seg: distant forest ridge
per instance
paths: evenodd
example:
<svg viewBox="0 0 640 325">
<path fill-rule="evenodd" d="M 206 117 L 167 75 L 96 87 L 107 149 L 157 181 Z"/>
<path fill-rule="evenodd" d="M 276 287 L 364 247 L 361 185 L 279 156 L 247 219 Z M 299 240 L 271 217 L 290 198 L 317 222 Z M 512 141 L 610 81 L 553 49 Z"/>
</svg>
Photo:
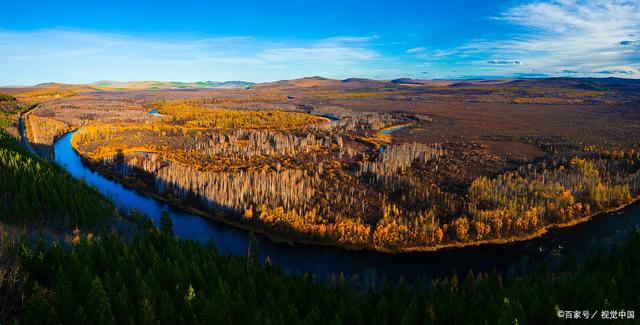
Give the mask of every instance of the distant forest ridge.
<svg viewBox="0 0 640 325">
<path fill-rule="evenodd" d="M 172 91 L 183 94 L 190 91 L 197 92 L 216 92 L 224 90 L 236 91 L 268 92 L 286 94 L 291 101 L 302 92 L 316 99 L 338 99 L 354 100 L 359 98 L 384 99 L 406 101 L 484 102 L 499 103 L 528 104 L 601 105 L 626 105 L 640 102 L 640 80 L 615 78 L 548 78 L 528 79 L 524 78 L 444 80 L 434 80 L 403 78 L 390 80 L 379 80 L 359 78 L 349 78 L 341 80 L 314 77 L 259 83 L 240 81 L 169 82 L 157 81 L 132 81 L 128 82 L 110 81 L 100 81 L 86 84 L 43 83 L 33 86 L 0 87 L 0 93 L 10 95 L 24 101 L 35 102 L 73 96 L 81 93 L 137 91 L 141 92 Z"/>
<path fill-rule="evenodd" d="M 489 85 L 510 84 L 531 83 L 535 84 L 542 83 L 555 83 L 560 87 L 571 85 L 589 84 L 616 85 L 640 85 L 640 79 L 616 78 L 617 77 L 598 78 L 588 77 L 584 78 L 566 77 L 516 78 L 494 78 L 486 77 L 455 79 L 416 79 L 412 78 L 380 79 L 356 78 L 334 79 L 316 76 L 293 79 L 286 79 L 261 83 L 237 80 L 227 81 L 196 81 L 192 82 L 174 81 L 156 81 L 152 80 L 140 81 L 121 81 L 103 80 L 90 83 L 78 84 L 72 84 L 53 82 L 42 83 L 27 87 L 45 88 L 58 87 L 82 86 L 91 87 L 97 89 L 147 90 L 162 89 L 188 89 L 211 88 L 245 88 L 254 85 L 266 86 L 288 84 L 292 85 L 303 84 L 310 81 L 329 82 L 383 84 L 387 83 L 399 85 L 463 86 L 476 85 Z M 18 88 L 24 86 L 7 86 L 7 88 Z"/>
</svg>

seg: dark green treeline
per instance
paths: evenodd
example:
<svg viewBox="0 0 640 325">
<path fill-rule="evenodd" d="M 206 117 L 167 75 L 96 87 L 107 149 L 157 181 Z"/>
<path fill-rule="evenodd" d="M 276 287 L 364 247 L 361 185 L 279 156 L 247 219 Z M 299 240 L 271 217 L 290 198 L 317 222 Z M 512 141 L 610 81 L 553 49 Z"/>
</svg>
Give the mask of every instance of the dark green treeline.
<svg viewBox="0 0 640 325">
<path fill-rule="evenodd" d="M 124 240 L 116 234 L 73 232 L 62 242 L 35 241 L 24 238 L 18 242 L 4 237 L 0 245 L 1 269 L 20 270 L 22 276 L 16 277 L 23 299 L 7 299 L 1 295 L 7 284 L 0 278 L 0 299 L 17 303 L 10 316 L 28 324 L 274 324 L 390 324 L 419 324 L 423 323 L 460 324 L 539 324 L 564 322 L 557 315 L 557 310 L 640 310 L 640 277 L 636 274 L 640 267 L 640 232 L 635 231 L 625 243 L 596 254 L 581 264 L 570 263 L 553 274 L 543 267 L 530 276 L 519 278 L 504 278 L 495 273 L 470 275 L 408 285 L 356 285 L 340 276 L 328 283 L 322 283 L 307 275 L 289 275 L 259 260 L 247 261 L 245 257 L 219 255 L 213 246 L 174 238 L 168 216 L 163 216 L 160 229 L 154 228 L 148 219 L 135 221 L 139 229 L 134 239 Z M 97 192 L 74 180 L 63 170 L 38 160 L 19 148 L 14 140 L 0 133 L 0 182 L 2 223 L 37 224 L 51 218 L 70 224 L 89 225 L 111 217 L 113 211 Z"/>
</svg>

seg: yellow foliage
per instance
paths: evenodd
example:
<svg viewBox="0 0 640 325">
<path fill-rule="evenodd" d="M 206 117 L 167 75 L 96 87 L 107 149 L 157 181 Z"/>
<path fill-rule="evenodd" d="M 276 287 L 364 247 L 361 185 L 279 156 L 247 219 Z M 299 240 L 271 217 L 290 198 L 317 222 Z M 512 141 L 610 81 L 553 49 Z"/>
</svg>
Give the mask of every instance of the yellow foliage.
<svg viewBox="0 0 640 325">
<path fill-rule="evenodd" d="M 174 121 L 188 128 L 207 128 L 228 129 L 232 128 L 251 129 L 295 129 L 326 121 L 326 119 L 309 114 L 298 112 L 289 112 L 273 110 L 235 110 L 220 108 L 211 108 L 190 102 L 180 101 L 172 101 L 168 102 L 157 102 L 149 105 L 157 110 L 160 114 L 165 115 L 164 121 Z"/>
</svg>

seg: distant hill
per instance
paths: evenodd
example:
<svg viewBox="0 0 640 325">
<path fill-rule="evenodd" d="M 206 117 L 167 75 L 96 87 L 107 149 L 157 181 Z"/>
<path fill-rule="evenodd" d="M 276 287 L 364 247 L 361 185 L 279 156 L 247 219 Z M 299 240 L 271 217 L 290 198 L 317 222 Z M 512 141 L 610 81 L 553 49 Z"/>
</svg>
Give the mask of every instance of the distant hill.
<svg viewBox="0 0 640 325">
<path fill-rule="evenodd" d="M 625 87 L 626 88 L 630 87 L 637 88 L 640 84 L 640 80 L 636 79 L 608 78 L 546 78 L 542 79 L 519 79 L 511 81 L 510 84 L 520 86 L 526 85 L 530 87 L 538 87 L 542 86 L 549 87 L 566 88 L 582 90 L 605 90 L 613 88 Z"/>
<path fill-rule="evenodd" d="M 399 78 L 397 79 L 392 80 L 389 82 L 396 84 L 422 84 L 424 83 L 423 80 L 419 80 L 410 78 Z"/>
<path fill-rule="evenodd" d="M 404 89 L 413 91 L 434 92 L 451 92 L 462 93 L 468 90 L 475 92 L 503 88 L 519 89 L 523 91 L 539 91 L 544 88 L 549 94 L 554 89 L 570 89 L 580 91 L 616 91 L 615 101 L 623 97 L 628 101 L 637 101 L 640 97 L 640 80 L 634 79 L 610 78 L 574 78 L 566 77 L 544 78 L 465 79 L 424 79 L 402 78 L 387 80 L 382 80 L 362 78 L 350 78 L 339 80 L 315 76 L 303 78 L 260 83 L 255 84 L 251 82 L 239 81 L 230 81 L 220 82 L 212 81 L 190 82 L 140 81 L 112 81 L 106 80 L 85 84 L 44 83 L 29 87 L 19 86 L 0 88 L 0 92 L 20 98 L 53 98 L 70 96 L 78 93 L 100 91 L 155 90 L 188 89 L 242 89 L 249 88 L 259 90 L 276 89 L 280 91 L 294 91 L 298 89 L 319 89 L 338 92 L 343 91 L 382 91 L 394 89 Z"/>
<path fill-rule="evenodd" d="M 214 81 L 196 82 L 174 82 L 152 81 L 133 81 L 129 82 L 107 81 L 99 81 L 89 85 L 101 88 L 123 90 L 145 90 L 168 89 L 190 89 L 213 88 L 245 88 L 254 84 L 250 82 L 240 81 L 232 81 L 218 82 Z"/>
<path fill-rule="evenodd" d="M 195 82 L 176 82 L 142 81 L 122 82 L 114 81 L 100 81 L 87 84 L 68 84 L 51 82 L 47 83 L 41 83 L 34 86 L 20 86 L 0 88 L 1 92 L 16 97 L 24 99 L 28 98 L 42 100 L 47 100 L 62 97 L 66 97 L 81 93 L 100 91 L 152 90 L 179 89 L 201 89 L 224 88 L 246 88 L 254 84 L 253 83 L 241 81 L 213 82 L 215 81 Z"/>
<path fill-rule="evenodd" d="M 339 81 L 316 76 L 312 77 L 308 77 L 296 79 L 273 81 L 275 82 L 267 82 L 254 85 L 252 88 L 266 89 L 277 88 L 300 88 L 323 87 L 329 86 Z"/>
<path fill-rule="evenodd" d="M 91 85 L 79 85 L 56 83 L 43 83 L 30 87 L 3 88 L 2 91 L 19 98 L 54 98 L 71 96 L 78 93 L 95 91 L 100 90 L 99 88 Z"/>
</svg>

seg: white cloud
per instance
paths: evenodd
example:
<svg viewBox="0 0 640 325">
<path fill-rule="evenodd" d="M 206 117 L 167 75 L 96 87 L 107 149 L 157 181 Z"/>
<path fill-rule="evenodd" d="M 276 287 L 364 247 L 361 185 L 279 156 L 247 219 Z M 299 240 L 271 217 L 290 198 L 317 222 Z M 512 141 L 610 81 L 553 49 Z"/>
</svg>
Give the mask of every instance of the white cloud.
<svg viewBox="0 0 640 325">
<path fill-rule="evenodd" d="M 516 37 L 512 40 L 499 42 L 495 45 L 487 44 L 482 45 L 493 49 L 492 53 L 517 54 L 531 66 L 550 74 L 555 74 L 568 67 L 572 70 L 583 70 L 587 74 L 595 74 L 599 71 L 629 71 L 620 67 L 640 63 L 640 56 L 637 51 L 620 46 L 620 42 L 628 39 L 629 35 L 637 35 L 640 31 L 640 2 L 612 0 L 580 1 L 566 0 L 562 1 L 528 3 L 510 9 L 500 17 L 506 21 L 527 28 L 530 32 Z"/>
<path fill-rule="evenodd" d="M 371 36 L 362 36 L 358 37 L 350 36 L 339 36 L 328 38 L 321 40 L 321 42 L 326 43 L 366 43 L 375 40 L 379 38 L 376 34 Z"/>
<path fill-rule="evenodd" d="M 394 39 L 382 41 L 377 35 L 341 35 L 313 40 L 267 39 L 244 36 L 232 37 L 195 37 L 191 35 L 156 35 L 134 36 L 65 29 L 50 29 L 31 31 L 0 30 L 0 84 L 25 84 L 49 81 L 72 82 L 88 82 L 105 79 L 126 80 L 233 80 L 264 81 L 319 75 L 335 78 L 358 77 L 393 78 L 421 74 L 427 66 L 431 75 L 473 75 L 490 76 L 523 75 L 614 76 L 640 78 L 640 0 L 517 0 L 516 5 L 493 17 L 498 23 L 510 25 L 509 32 L 496 39 L 461 40 L 461 47 L 439 48 L 422 40 L 418 45 Z"/>
<path fill-rule="evenodd" d="M 412 54 L 415 53 L 419 53 L 427 51 L 425 47 L 414 47 L 416 48 L 411 48 L 406 50 L 406 53 Z"/>
<path fill-rule="evenodd" d="M 507 10 L 495 18 L 506 23 L 514 25 L 520 31 L 506 38 L 495 40 L 475 40 L 457 48 L 434 52 L 434 55 L 445 53 L 449 60 L 451 55 L 460 60 L 468 58 L 467 62 L 473 64 L 486 73 L 504 74 L 534 72 L 538 74 L 557 75 L 567 74 L 588 75 L 602 75 L 601 71 L 614 72 L 610 75 L 626 77 L 639 77 L 628 72 L 640 69 L 640 52 L 635 44 L 640 31 L 640 1 L 604 0 L 556 0 L 523 3 Z M 519 60 L 487 60 L 486 57 L 515 57 Z M 495 65 L 502 65 L 501 70 L 495 70 Z M 527 62 L 525 66 L 516 62 Z"/>
<path fill-rule="evenodd" d="M 621 46 L 639 46 L 640 48 L 640 40 L 622 40 L 624 41 L 620 41 L 619 44 Z"/>
<path fill-rule="evenodd" d="M 354 60 L 371 60 L 377 58 L 378 54 L 374 51 L 366 49 L 340 46 L 313 46 L 309 47 L 298 47 L 280 48 L 266 49 L 258 56 L 267 62 L 294 62 L 313 61 L 318 62 L 323 61 L 348 63 Z"/>
<path fill-rule="evenodd" d="M 378 36 L 343 36 L 314 40 L 289 40 L 283 41 L 242 37 L 184 38 L 174 39 L 169 36 L 133 36 L 64 29 L 48 29 L 26 32 L 0 30 L 0 43 L 2 47 L 0 54 L 0 84 L 25 84 L 52 81 L 80 83 L 106 79 L 121 80 L 139 80 L 143 79 L 188 81 L 195 80 L 233 80 L 264 81 L 318 75 L 341 78 L 355 75 L 369 77 L 382 72 L 397 73 L 401 68 L 391 59 L 379 53 L 371 43 Z"/>
<path fill-rule="evenodd" d="M 518 60 L 489 60 L 486 62 L 490 64 L 503 65 L 522 65 L 522 62 Z"/>
</svg>

